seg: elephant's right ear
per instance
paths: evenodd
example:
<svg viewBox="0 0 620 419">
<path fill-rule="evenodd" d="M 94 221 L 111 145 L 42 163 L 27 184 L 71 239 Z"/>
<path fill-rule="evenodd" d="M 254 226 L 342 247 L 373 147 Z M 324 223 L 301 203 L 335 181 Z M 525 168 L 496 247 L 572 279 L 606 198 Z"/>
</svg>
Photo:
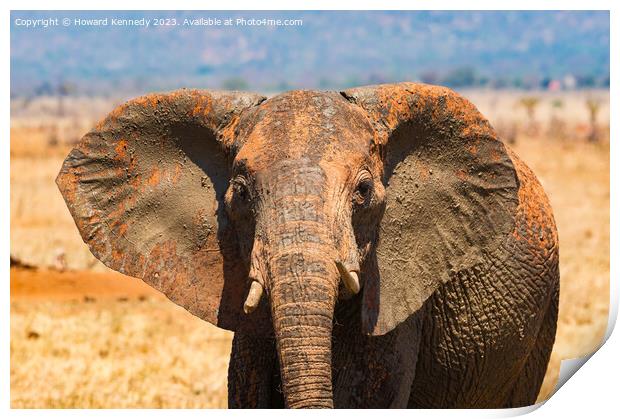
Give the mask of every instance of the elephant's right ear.
<svg viewBox="0 0 620 419">
<path fill-rule="evenodd" d="M 227 219 L 223 198 L 229 182 L 229 149 L 234 140 L 234 132 L 242 111 L 263 101 L 263 97 L 251 94 L 181 90 L 172 93 L 151 95 L 133 100 L 117 108 L 91 132 L 85 135 L 65 161 L 56 181 L 85 243 L 96 257 L 112 269 L 143 280 L 192 313 L 218 326 L 231 330 L 246 326 L 257 330 L 267 327 L 268 321 L 259 314 L 252 317 L 254 324 L 242 311 L 247 285 L 245 268 L 239 263 L 236 239 Z"/>
<path fill-rule="evenodd" d="M 387 333 L 422 307 L 425 301 L 444 283 L 469 269 L 475 269 L 513 233 L 519 186 L 514 166 L 505 148 L 488 122 L 472 104 L 451 90 L 441 87 L 410 83 L 361 87 L 343 92 L 345 97 L 365 110 L 377 133 L 374 146 L 381 151 L 383 163 L 383 182 L 386 192 L 386 209 L 380 225 L 379 242 L 376 250 L 378 275 L 369 275 L 364 286 L 362 321 L 365 332 L 377 335 Z"/>
</svg>

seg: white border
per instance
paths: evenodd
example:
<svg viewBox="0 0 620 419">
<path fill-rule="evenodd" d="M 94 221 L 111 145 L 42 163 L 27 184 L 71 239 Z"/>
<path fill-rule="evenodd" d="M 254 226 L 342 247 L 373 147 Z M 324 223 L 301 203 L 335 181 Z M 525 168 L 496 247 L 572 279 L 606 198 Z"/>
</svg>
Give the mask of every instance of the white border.
<svg viewBox="0 0 620 419">
<path fill-rule="evenodd" d="M 620 369 L 615 354 L 619 350 L 620 340 L 617 335 L 611 335 L 618 311 L 618 269 L 613 256 L 618 254 L 618 229 L 617 216 L 619 212 L 618 197 L 615 192 L 618 176 L 618 168 L 611 164 L 611 227 L 610 308 L 610 318 L 606 338 L 611 337 L 600 351 L 596 353 L 574 379 L 570 380 L 541 408 L 531 414 L 537 417 L 582 417 L 593 414 L 608 417 L 617 414 L 617 384 L 616 377 Z M 611 116 L 617 112 L 619 91 L 614 70 L 618 70 L 618 33 L 620 22 L 617 2 L 600 0 L 578 1 L 531 0 L 509 1 L 472 0 L 465 2 L 454 0 L 415 1 L 342 1 L 326 0 L 301 2 L 297 1 L 268 0 L 260 3 L 263 10 L 434 10 L 463 10 L 465 5 L 470 10 L 611 10 Z M 2 109 L 4 117 L 2 121 L 3 143 L 3 189 L 8 192 L 10 183 L 10 149 L 9 145 L 10 125 L 10 80 L 9 76 L 10 60 L 10 14 L 9 9 L 100 10 L 255 10 L 257 5 L 251 1 L 233 0 L 213 2 L 177 0 L 173 2 L 135 1 L 130 4 L 126 1 L 114 0 L 84 4 L 77 1 L 58 1 L 51 5 L 49 1 L 4 1 L 2 40 L 1 45 L 4 60 Z M 250 414 L 254 416 L 307 415 L 337 415 L 343 412 L 288 412 L 266 411 L 242 412 L 236 411 L 130 410 L 91 410 L 87 412 L 80 410 L 9 410 L 10 366 L 9 340 L 10 336 L 9 318 L 10 310 L 8 257 L 11 237 L 6 233 L 1 243 L 0 254 L 5 255 L 6 266 L 1 274 L 6 288 L 2 295 L 5 313 L 0 331 L 2 335 L 0 370 L 0 408 L 8 410 L 9 415 L 19 417 L 46 415 L 52 417 L 81 416 L 85 414 L 94 417 L 122 416 L 167 417 L 171 415 L 190 416 L 233 416 Z M 398 411 L 389 414 L 406 415 L 421 415 L 425 417 L 501 417 L 517 415 L 531 411 L 535 408 L 506 410 Z M 4 200 L 0 201 L 0 212 L 5 233 L 10 229 L 9 198 L 6 193 Z M 611 125 L 611 162 L 618 162 L 618 148 L 615 144 L 618 134 L 618 126 L 612 118 Z M 377 414 L 367 409 L 354 414 L 364 416 Z"/>
</svg>

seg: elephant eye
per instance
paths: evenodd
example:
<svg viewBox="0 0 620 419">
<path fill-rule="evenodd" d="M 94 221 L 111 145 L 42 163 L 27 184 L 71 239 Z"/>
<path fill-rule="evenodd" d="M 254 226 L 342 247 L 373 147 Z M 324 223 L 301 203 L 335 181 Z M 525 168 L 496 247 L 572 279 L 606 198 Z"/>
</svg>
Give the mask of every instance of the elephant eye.
<svg viewBox="0 0 620 419">
<path fill-rule="evenodd" d="M 358 184 L 355 191 L 353 199 L 355 204 L 360 205 L 364 205 L 369 203 L 372 195 L 373 189 L 373 183 L 371 178 L 363 178 Z"/>
<path fill-rule="evenodd" d="M 359 184 L 357 189 L 360 194 L 365 197 L 369 195 L 371 191 L 372 187 L 372 182 L 369 180 L 364 180 Z"/>
<path fill-rule="evenodd" d="M 236 177 L 232 182 L 232 186 L 233 198 L 238 201 L 243 202 L 247 202 L 250 198 L 250 194 L 247 182 L 243 177 Z"/>
</svg>

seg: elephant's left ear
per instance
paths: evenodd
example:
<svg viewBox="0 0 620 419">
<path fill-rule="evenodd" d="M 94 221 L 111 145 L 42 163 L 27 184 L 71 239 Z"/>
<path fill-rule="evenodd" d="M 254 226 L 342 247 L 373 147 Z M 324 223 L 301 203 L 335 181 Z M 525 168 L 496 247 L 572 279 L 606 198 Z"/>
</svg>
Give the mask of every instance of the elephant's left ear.
<svg viewBox="0 0 620 419">
<path fill-rule="evenodd" d="M 376 145 L 382 153 L 384 165 L 383 183 L 386 189 L 386 210 L 381 223 L 377 248 L 378 276 L 369 275 L 364 286 L 362 321 L 366 333 L 379 335 L 387 333 L 419 309 L 438 288 L 461 271 L 474 267 L 481 262 L 483 255 L 493 252 L 513 231 L 515 211 L 518 203 L 518 181 L 515 170 L 505 148 L 488 122 L 471 103 L 448 89 L 420 84 L 403 83 L 357 88 L 342 93 L 346 98 L 365 109 L 377 132 Z"/>
<path fill-rule="evenodd" d="M 237 238 L 226 215 L 224 198 L 230 177 L 230 162 L 234 154 L 235 131 L 244 110 L 259 104 L 264 97 L 238 92 L 215 92 L 184 89 L 166 94 L 153 94 L 132 100 L 118 107 L 80 141 L 67 157 L 57 178 L 57 183 L 84 241 L 96 257 L 112 269 L 141 279 L 190 312 L 220 327 L 233 330 L 269 331 L 270 324 L 264 308 L 247 317 L 242 310 L 248 287 L 247 272 L 239 261 Z"/>
</svg>

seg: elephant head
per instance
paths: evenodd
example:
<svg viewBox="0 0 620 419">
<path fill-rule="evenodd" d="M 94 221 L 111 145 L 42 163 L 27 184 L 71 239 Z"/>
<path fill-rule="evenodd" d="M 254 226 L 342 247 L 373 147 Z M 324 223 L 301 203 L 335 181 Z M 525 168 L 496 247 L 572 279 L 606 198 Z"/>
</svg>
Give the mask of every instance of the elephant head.
<svg viewBox="0 0 620 419">
<path fill-rule="evenodd" d="M 409 83 L 358 88 L 342 92 L 291 91 L 268 99 L 250 94 L 184 90 L 139 98 L 119 107 L 85 137 L 66 159 L 57 181 L 82 236 L 96 257 L 113 269 L 144 280 L 198 317 L 229 330 L 275 335 L 286 404 L 290 407 L 332 407 L 331 348 L 333 313 L 337 301 L 361 292 L 362 333 L 374 335 L 386 334 L 415 313 L 439 286 L 465 269 L 474 268 L 484 254 L 491 252 L 513 232 L 518 184 L 513 164 L 491 126 L 469 102 L 445 88 Z"/>
</svg>

